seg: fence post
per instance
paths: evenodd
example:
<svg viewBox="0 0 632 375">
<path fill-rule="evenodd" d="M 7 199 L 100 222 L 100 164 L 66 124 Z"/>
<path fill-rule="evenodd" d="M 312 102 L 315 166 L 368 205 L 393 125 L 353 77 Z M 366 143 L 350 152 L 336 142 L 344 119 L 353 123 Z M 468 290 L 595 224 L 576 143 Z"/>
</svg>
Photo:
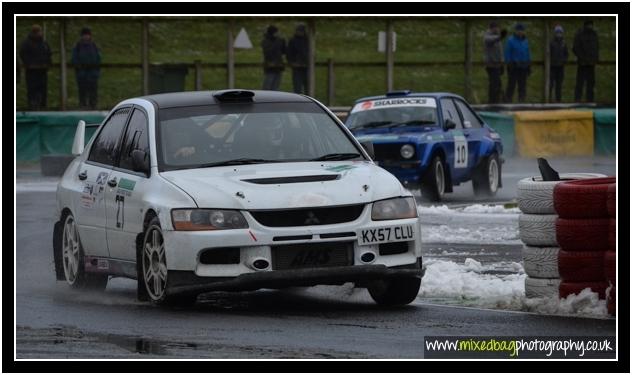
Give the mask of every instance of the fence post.
<svg viewBox="0 0 632 375">
<path fill-rule="evenodd" d="M 473 43 L 473 36 L 471 20 L 466 19 L 465 24 L 465 56 L 464 58 L 465 62 L 464 67 L 464 90 L 465 96 L 468 101 L 472 99 L 472 75 Z"/>
<path fill-rule="evenodd" d="M 551 60 L 549 42 L 550 44 L 550 25 L 548 19 L 544 19 L 544 31 L 543 35 L 544 41 L 543 45 L 544 51 L 544 62 L 543 66 L 544 72 L 543 77 L 544 81 L 543 88 L 543 103 L 550 103 L 550 68 Z"/>
<path fill-rule="evenodd" d="M 394 63 L 393 44 L 392 45 L 393 37 L 393 21 L 389 19 L 387 22 L 386 43 L 386 66 L 387 70 L 386 75 L 386 80 L 387 92 L 392 91 L 393 89 L 393 67 Z"/>
<path fill-rule="evenodd" d="M 202 72 L 201 61 L 199 60 L 195 60 L 195 90 L 198 91 L 202 90 Z"/>
<path fill-rule="evenodd" d="M 67 69 L 65 41 L 66 27 L 66 19 L 62 18 L 60 22 L 60 80 L 61 78 L 60 87 L 60 108 L 62 111 L 67 109 Z"/>
<path fill-rule="evenodd" d="M 327 105 L 331 107 L 334 103 L 335 97 L 335 84 L 334 67 L 334 63 L 333 59 L 328 59 L 328 76 Z"/>
<path fill-rule="evenodd" d="M 234 56 L 233 33 L 232 31 L 234 23 L 233 20 L 229 20 L 227 27 L 227 84 L 228 88 L 234 88 L 235 84 L 235 60 Z"/>
<path fill-rule="evenodd" d="M 142 46 L 141 50 L 142 72 L 142 78 L 143 88 L 142 86 L 143 95 L 149 95 L 149 24 L 147 19 L 143 17 L 142 24 Z"/>
<path fill-rule="evenodd" d="M 309 43 L 308 56 L 308 95 L 314 98 L 315 94 L 315 52 L 316 48 L 315 35 L 316 29 L 315 23 L 315 19 L 311 18 L 308 23 L 308 39 Z"/>
<path fill-rule="evenodd" d="M 60 106 L 62 111 L 65 111 L 68 104 L 68 81 L 66 61 L 66 19 L 62 18 L 59 25 L 59 54 L 60 58 L 59 63 L 61 82 L 60 88 L 61 92 L 61 99 Z"/>
</svg>

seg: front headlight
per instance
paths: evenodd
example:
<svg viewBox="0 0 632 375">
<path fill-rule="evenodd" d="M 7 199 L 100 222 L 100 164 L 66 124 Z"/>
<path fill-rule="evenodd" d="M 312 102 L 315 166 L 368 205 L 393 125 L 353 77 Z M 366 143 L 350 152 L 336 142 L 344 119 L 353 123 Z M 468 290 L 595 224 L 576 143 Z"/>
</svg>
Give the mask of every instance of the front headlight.
<svg viewBox="0 0 632 375">
<path fill-rule="evenodd" d="M 415 201 L 413 197 L 400 197 L 374 202 L 373 204 L 371 217 L 373 221 L 384 220 L 389 220 L 410 218 L 414 218 L 418 216 Z"/>
<path fill-rule="evenodd" d="M 172 218 L 174 229 L 184 231 L 211 230 L 238 229 L 248 228 L 248 225 L 244 217 L 239 211 L 233 210 L 196 209 L 195 209 L 176 209 L 172 211 Z"/>
<path fill-rule="evenodd" d="M 400 150 L 400 153 L 403 158 L 408 159 L 412 158 L 415 153 L 415 150 L 413 146 L 409 144 L 405 144 L 407 145 L 403 145 Z"/>
</svg>

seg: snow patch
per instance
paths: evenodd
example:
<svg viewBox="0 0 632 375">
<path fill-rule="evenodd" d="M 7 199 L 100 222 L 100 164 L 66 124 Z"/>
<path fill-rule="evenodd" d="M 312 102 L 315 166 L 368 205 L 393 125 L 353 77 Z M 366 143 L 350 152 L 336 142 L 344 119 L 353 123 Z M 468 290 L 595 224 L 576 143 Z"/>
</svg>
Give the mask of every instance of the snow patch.
<svg viewBox="0 0 632 375">
<path fill-rule="evenodd" d="M 456 227 L 448 225 L 429 226 L 421 225 L 421 232 L 422 242 L 427 243 L 475 244 L 513 244 L 518 245 L 522 244 L 518 234 L 517 222 L 516 225 L 503 225 L 487 226 L 465 227 Z"/>
<path fill-rule="evenodd" d="M 15 189 L 16 193 L 33 192 L 55 192 L 57 189 L 58 181 L 47 181 L 45 182 L 25 182 L 15 183 Z"/>
</svg>

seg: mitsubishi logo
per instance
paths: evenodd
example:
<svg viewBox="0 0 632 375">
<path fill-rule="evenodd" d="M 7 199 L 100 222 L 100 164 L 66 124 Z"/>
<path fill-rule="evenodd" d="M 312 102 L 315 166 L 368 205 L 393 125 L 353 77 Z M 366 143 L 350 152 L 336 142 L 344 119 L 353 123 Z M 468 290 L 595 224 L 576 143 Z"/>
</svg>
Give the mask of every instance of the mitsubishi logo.
<svg viewBox="0 0 632 375">
<path fill-rule="evenodd" d="M 308 216 L 304 223 L 306 225 L 315 225 L 320 224 L 320 221 L 312 211 L 308 211 L 307 216 Z"/>
</svg>

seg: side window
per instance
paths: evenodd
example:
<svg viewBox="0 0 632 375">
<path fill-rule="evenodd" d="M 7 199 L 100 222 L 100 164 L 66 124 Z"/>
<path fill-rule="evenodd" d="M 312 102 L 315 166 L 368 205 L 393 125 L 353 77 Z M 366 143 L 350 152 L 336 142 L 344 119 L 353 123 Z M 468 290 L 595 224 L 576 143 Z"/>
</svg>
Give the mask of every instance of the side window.
<svg viewBox="0 0 632 375">
<path fill-rule="evenodd" d="M 463 122 L 464 128 L 481 128 L 482 124 L 480 121 L 472 111 L 465 103 L 460 100 L 455 100 L 456 103 L 463 117 Z"/>
<path fill-rule="evenodd" d="M 459 114 L 454 104 L 452 99 L 447 98 L 441 99 L 441 103 L 443 118 L 443 120 L 450 119 L 456 123 L 456 129 L 462 129 L 463 127 Z"/>
<path fill-rule="evenodd" d="M 147 119 L 143 111 L 135 109 L 132 115 L 124 138 L 119 167 L 128 170 L 133 170 L 132 157 L 131 155 L 133 150 L 141 150 L 146 152 L 149 158 L 149 143 Z"/>
<path fill-rule="evenodd" d="M 108 119 L 95 140 L 89 154 L 88 160 L 108 165 L 114 165 L 118 156 L 118 142 L 131 109 L 129 108 L 123 108 L 118 110 Z"/>
</svg>

